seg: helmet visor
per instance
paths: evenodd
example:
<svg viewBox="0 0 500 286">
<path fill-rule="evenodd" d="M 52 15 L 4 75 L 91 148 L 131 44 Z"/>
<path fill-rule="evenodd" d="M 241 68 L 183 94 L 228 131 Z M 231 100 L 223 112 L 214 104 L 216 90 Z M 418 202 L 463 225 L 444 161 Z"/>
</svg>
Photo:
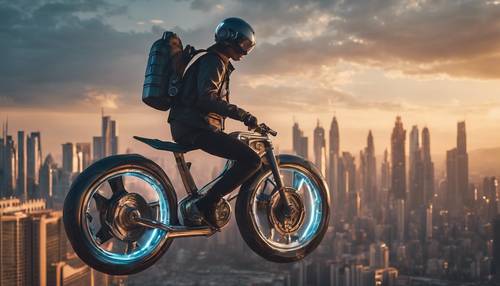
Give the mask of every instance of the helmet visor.
<svg viewBox="0 0 500 286">
<path fill-rule="evenodd" d="M 238 46 L 240 50 L 240 52 L 244 55 L 246 55 L 252 51 L 252 50 L 255 46 L 255 41 L 253 41 L 247 38 L 243 38 L 243 39 L 239 41 Z"/>
</svg>

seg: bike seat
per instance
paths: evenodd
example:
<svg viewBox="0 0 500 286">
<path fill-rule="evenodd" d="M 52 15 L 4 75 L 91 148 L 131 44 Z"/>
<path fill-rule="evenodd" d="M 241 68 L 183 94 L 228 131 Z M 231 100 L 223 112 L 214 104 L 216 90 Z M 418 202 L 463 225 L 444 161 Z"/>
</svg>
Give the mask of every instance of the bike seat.
<svg viewBox="0 0 500 286">
<path fill-rule="evenodd" d="M 172 142 L 168 141 L 162 141 L 158 139 L 154 139 L 146 138 L 138 136 L 133 136 L 133 138 L 146 144 L 156 149 L 160 150 L 169 151 L 177 153 L 184 153 L 198 149 L 198 148 L 190 146 L 187 146 Z"/>
</svg>

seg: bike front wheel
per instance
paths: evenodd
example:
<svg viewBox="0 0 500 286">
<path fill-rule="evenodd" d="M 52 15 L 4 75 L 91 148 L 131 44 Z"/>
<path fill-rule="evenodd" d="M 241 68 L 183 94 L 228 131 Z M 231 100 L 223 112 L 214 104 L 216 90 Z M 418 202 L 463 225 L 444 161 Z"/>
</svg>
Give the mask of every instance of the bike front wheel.
<svg viewBox="0 0 500 286">
<path fill-rule="evenodd" d="M 284 263 L 300 260 L 313 251 L 320 243 L 328 227 L 329 215 L 329 198 L 327 185 L 319 171 L 308 161 L 296 156 L 286 155 L 279 155 L 278 163 L 284 186 L 284 191 L 290 206 L 289 212 L 285 213 L 282 201 L 274 180 L 274 176 L 269 168 L 263 168 L 248 182 L 241 187 L 236 204 L 236 217 L 238 226 L 244 240 L 251 249 L 264 258 L 271 261 Z"/>
<path fill-rule="evenodd" d="M 172 241 L 163 230 L 147 228 L 134 223 L 132 216 L 137 215 L 169 225 L 177 223 L 176 197 L 174 189 L 169 179 L 160 167 L 150 160 L 140 155 L 129 154 L 108 157 L 96 162 L 83 171 L 73 183 L 65 200 L 63 212 L 63 221 L 68 238 L 76 254 L 86 263 L 96 270 L 113 275 L 126 275 L 136 273 L 150 266 L 159 259 L 168 248 Z"/>
</svg>

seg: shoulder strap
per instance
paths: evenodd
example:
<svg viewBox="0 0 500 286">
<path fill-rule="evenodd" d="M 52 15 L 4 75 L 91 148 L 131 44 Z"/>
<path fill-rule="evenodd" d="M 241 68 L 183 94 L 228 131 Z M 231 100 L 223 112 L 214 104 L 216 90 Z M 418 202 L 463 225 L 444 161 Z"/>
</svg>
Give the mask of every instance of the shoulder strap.
<svg viewBox="0 0 500 286">
<path fill-rule="evenodd" d="M 205 49 L 200 49 L 194 51 L 191 58 L 185 68 L 182 76 L 183 78 L 189 68 L 200 58 L 204 55 L 208 53 Z"/>
</svg>

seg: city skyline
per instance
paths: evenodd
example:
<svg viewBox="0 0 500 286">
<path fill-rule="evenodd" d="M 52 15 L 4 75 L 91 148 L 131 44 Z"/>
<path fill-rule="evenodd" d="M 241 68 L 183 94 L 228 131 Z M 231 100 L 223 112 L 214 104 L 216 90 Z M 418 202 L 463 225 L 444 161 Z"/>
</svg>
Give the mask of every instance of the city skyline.
<svg viewBox="0 0 500 286">
<path fill-rule="evenodd" d="M 257 45 L 252 54 L 235 64 L 236 70 L 231 80 L 231 101 L 251 112 L 279 132 L 276 144 L 287 150 L 292 137 L 288 124 L 296 118 L 305 130 L 313 130 L 317 120 L 329 123 L 333 114 L 343 118 L 344 149 L 354 153 L 362 148 L 366 130 L 372 130 L 377 146 L 388 146 L 388 125 L 398 113 L 413 125 L 428 126 L 433 132 L 433 153 L 442 153 L 454 145 L 451 130 L 457 121 L 467 121 L 470 138 L 470 150 L 500 146 L 500 134 L 497 123 L 500 119 L 500 74 L 497 68 L 499 31 L 495 28 L 500 18 L 500 5 L 494 1 L 444 1 L 439 3 L 396 1 L 367 3 L 331 2 L 299 3 L 281 0 L 269 5 L 259 2 L 246 6 L 240 1 L 153 1 L 147 3 L 114 1 L 82 6 L 67 4 L 67 9 L 51 9 L 50 3 L 36 2 L 29 9 L 16 2 L 0 4 L 9 14 L 18 15 L 4 26 L 10 32 L 1 36 L 4 43 L 18 43 L 25 53 L 17 53 L 17 46 L 8 46 L 1 56 L 6 76 L 0 79 L 4 88 L 0 94 L 0 121 L 9 116 L 13 130 L 38 130 L 50 139 L 44 141 L 46 150 L 52 152 L 69 136 L 80 142 L 91 136 L 95 125 L 99 123 L 95 115 L 103 107 L 119 121 L 123 147 L 142 148 L 133 142 L 132 135 L 170 139 L 165 113 L 154 111 L 143 104 L 140 97 L 149 46 L 166 30 L 175 30 L 184 42 L 204 49 L 213 42 L 213 31 L 219 20 L 232 15 L 241 15 L 254 26 L 257 36 Z M 30 57 L 37 58 L 41 66 L 51 66 L 42 74 L 30 70 Z M 245 128 L 240 123 L 228 124 L 230 130 Z M 57 35 L 66 35 L 73 40 L 62 43 Z M 37 11 L 45 11 L 42 18 L 35 17 Z M 73 53 L 83 47 L 86 53 Z M 439 35 L 455 35 L 447 38 Z"/>
</svg>

